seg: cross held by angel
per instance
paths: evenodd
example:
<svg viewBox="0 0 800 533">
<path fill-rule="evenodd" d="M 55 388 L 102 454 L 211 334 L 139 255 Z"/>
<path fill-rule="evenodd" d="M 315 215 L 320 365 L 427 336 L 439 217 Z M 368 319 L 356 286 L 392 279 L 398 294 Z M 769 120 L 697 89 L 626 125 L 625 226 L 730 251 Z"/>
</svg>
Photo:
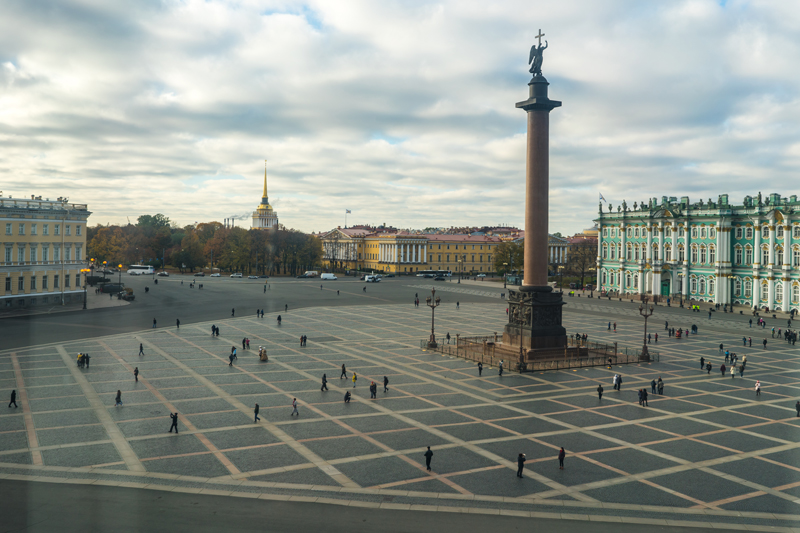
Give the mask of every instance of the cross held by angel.
<svg viewBox="0 0 800 533">
<path fill-rule="evenodd" d="M 545 39 L 545 45 L 542 47 L 541 41 L 545 34 L 544 35 L 539 28 L 539 33 L 536 37 L 538 40 L 538 48 L 535 43 L 531 48 L 528 61 L 531 65 L 529 72 L 535 76 L 538 75 L 542 75 L 541 69 L 543 60 L 543 51 L 548 47 L 548 43 Z"/>
</svg>

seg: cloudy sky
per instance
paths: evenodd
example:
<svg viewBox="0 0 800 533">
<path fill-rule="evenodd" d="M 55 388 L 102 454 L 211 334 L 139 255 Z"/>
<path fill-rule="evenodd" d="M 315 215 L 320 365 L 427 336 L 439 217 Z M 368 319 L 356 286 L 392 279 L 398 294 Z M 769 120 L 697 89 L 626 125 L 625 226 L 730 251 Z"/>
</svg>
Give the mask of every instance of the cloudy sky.
<svg viewBox="0 0 800 533">
<path fill-rule="evenodd" d="M 313 232 L 344 224 L 345 209 L 353 210 L 347 224 L 366 223 L 411 227 L 524 223 L 525 115 L 513 105 L 527 96 L 529 50 L 540 27 L 549 43 L 543 66 L 552 97 L 565 103 L 551 114 L 551 230 L 571 234 L 591 225 L 600 192 L 614 205 L 665 195 L 707 199 L 728 192 L 734 202 L 759 191 L 797 194 L 800 157 L 800 4 L 783 1 L 470 1 L 214 1 L 4 0 L 0 5 L 0 187 L 5 195 L 59 197 L 90 205 L 92 223 L 116 223 L 159 212 L 182 224 L 250 214 L 260 200 L 264 159 L 269 159 L 269 198 L 285 226 Z"/>
</svg>

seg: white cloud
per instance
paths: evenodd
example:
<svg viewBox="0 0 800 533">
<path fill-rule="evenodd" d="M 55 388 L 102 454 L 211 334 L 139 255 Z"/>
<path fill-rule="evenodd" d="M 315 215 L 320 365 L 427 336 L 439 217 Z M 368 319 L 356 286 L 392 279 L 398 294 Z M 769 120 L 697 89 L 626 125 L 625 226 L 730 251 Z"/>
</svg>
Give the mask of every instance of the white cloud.
<svg viewBox="0 0 800 533">
<path fill-rule="evenodd" d="M 525 116 L 513 104 L 526 98 L 528 75 L 525 59 L 540 27 L 549 43 L 543 64 L 553 98 L 565 101 L 551 116 L 551 230 L 572 233 L 592 224 L 599 190 L 615 205 L 661 195 L 707 197 L 728 192 L 733 200 L 762 190 L 794 195 L 798 159 L 799 7 L 787 2 L 706 1 L 650 2 L 410 1 L 174 1 L 133 3 L 79 0 L 55 2 L 6 1 L 0 9 L 0 163 L 5 194 L 62 196 L 91 205 L 93 223 L 122 222 L 141 214 L 161 212 L 182 223 L 223 218 L 252 211 L 260 199 L 263 158 L 270 159 L 270 199 L 285 225 L 309 231 L 341 225 L 345 208 L 354 211 L 347 221 L 414 227 L 523 222 L 525 161 Z"/>
</svg>

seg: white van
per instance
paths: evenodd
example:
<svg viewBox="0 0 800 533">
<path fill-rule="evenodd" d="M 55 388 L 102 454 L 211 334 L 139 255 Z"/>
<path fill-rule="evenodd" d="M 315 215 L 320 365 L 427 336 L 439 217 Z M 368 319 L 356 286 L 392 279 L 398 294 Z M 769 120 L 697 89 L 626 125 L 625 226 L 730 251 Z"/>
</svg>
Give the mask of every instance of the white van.
<svg viewBox="0 0 800 533">
<path fill-rule="evenodd" d="M 377 276 L 370 275 L 365 277 L 365 282 L 380 282 L 381 277 Z"/>
<path fill-rule="evenodd" d="M 322 273 L 320 277 L 321 280 L 334 280 L 338 279 L 336 275 L 332 273 Z"/>
</svg>

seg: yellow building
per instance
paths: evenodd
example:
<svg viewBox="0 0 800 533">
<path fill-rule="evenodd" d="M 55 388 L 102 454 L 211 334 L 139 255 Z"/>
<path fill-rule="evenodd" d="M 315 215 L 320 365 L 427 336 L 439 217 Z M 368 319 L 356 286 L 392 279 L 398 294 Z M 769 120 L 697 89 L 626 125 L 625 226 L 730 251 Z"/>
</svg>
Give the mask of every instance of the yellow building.
<svg viewBox="0 0 800 533">
<path fill-rule="evenodd" d="M 266 161 L 265 164 L 265 169 L 263 191 L 261 203 L 252 214 L 252 222 L 251 229 L 264 229 L 268 230 L 278 226 L 278 217 L 268 201 L 267 182 L 267 176 Z"/>
<path fill-rule="evenodd" d="M 323 243 L 323 263 L 326 268 L 359 270 L 401 274 L 409 274 L 430 270 L 445 270 L 456 274 L 460 272 L 467 274 L 490 273 L 494 271 L 493 264 L 494 248 L 502 242 L 499 237 L 479 235 L 451 235 L 406 233 L 380 228 L 357 227 L 344 229 L 338 228 L 320 236 Z"/>
<path fill-rule="evenodd" d="M 0 228 L 4 228 L 4 251 L 2 267 L 4 282 L 0 287 L 0 298 L 3 308 L 22 308 L 82 301 L 85 277 L 80 270 L 88 268 L 85 255 L 87 218 L 91 214 L 85 204 L 70 204 L 65 198 L 52 201 L 33 196 L 29 199 L 0 198 Z"/>
</svg>

